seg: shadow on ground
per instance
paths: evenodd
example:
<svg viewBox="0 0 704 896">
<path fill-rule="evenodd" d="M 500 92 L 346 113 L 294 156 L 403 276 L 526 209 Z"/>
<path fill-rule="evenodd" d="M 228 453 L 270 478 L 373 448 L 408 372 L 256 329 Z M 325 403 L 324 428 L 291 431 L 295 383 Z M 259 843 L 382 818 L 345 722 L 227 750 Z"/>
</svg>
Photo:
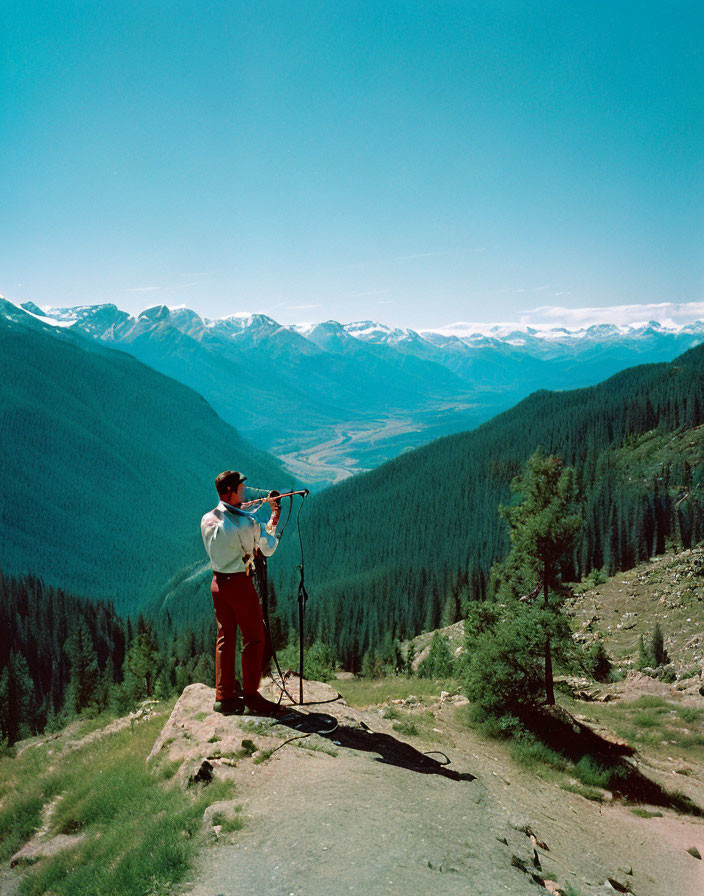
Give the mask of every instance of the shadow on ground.
<svg viewBox="0 0 704 896">
<path fill-rule="evenodd" d="M 305 734 L 316 733 L 337 745 L 358 751 L 379 754 L 377 761 L 423 774 L 436 774 L 457 781 L 471 781 L 477 778 L 470 773 L 457 771 L 447 767 L 449 761 L 444 753 L 433 751 L 426 753 L 420 751 L 409 744 L 385 733 L 375 732 L 362 723 L 360 728 L 341 723 L 333 716 L 318 712 L 306 713 L 287 708 L 286 713 L 277 719 L 278 723 Z M 443 756 L 446 761 L 442 762 L 433 758 L 433 755 Z"/>
<path fill-rule="evenodd" d="M 579 721 L 564 710 L 554 706 L 551 711 L 538 711 L 523 719 L 525 725 L 537 739 L 556 752 L 575 763 L 587 757 L 608 775 L 608 787 L 614 794 L 631 802 L 645 803 L 668 808 L 697 817 L 704 817 L 704 810 L 685 795 L 676 791 L 669 791 L 643 773 L 634 763 L 635 748 L 626 743 L 610 740 Z"/>
</svg>

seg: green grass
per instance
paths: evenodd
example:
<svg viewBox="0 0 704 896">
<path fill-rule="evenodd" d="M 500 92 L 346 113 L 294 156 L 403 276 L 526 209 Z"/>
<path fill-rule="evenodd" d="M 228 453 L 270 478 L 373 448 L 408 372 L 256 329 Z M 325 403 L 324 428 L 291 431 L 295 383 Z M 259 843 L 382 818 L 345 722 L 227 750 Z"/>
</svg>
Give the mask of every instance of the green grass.
<svg viewBox="0 0 704 896">
<path fill-rule="evenodd" d="M 656 755 L 671 754 L 674 749 L 683 760 L 704 762 L 704 733 L 702 729 L 704 710 L 684 705 L 678 701 L 666 700 L 657 696 L 646 695 L 633 702 L 622 701 L 604 704 L 590 704 L 589 713 L 596 721 L 639 749 L 646 749 Z M 571 704 L 568 708 L 579 706 L 578 712 L 584 712 L 583 704 Z"/>
<path fill-rule="evenodd" d="M 313 735 L 293 741 L 293 746 L 298 748 L 316 752 L 321 752 L 333 757 L 339 757 L 339 751 L 326 740 L 324 738 Z"/>
<path fill-rule="evenodd" d="M 229 816 L 222 812 L 218 812 L 213 815 L 212 822 L 213 826 L 220 825 L 222 829 L 221 833 L 230 833 L 238 831 L 242 829 L 244 825 L 242 818 L 238 815 L 233 816 Z M 242 806 L 237 806 L 234 811 L 239 814 L 242 810 Z"/>
<path fill-rule="evenodd" d="M 446 680 L 424 679 L 414 677 L 390 676 L 382 679 L 362 679 L 340 680 L 336 682 L 336 686 L 343 697 L 351 706 L 359 708 L 390 701 L 394 699 L 406 699 L 413 694 L 418 697 L 426 703 L 430 697 L 438 697 L 443 690 L 451 692 L 455 690 L 458 684 L 456 680 Z"/>
<path fill-rule="evenodd" d="M 277 748 L 271 748 L 264 750 L 260 751 L 258 755 L 253 759 L 254 764 L 260 764 L 266 761 L 274 753 Z"/>
<path fill-rule="evenodd" d="M 636 816 L 644 818 L 663 817 L 663 813 L 658 811 L 653 811 L 649 810 L 639 807 L 635 807 L 630 810 Z"/>
<path fill-rule="evenodd" d="M 394 731 L 406 736 L 416 736 L 419 734 L 419 730 L 414 721 L 409 719 L 396 722 L 392 726 Z"/>
<path fill-rule="evenodd" d="M 511 746 L 511 753 L 514 759 L 525 768 L 531 771 L 535 771 L 543 766 L 560 772 L 569 770 L 571 765 L 566 758 L 543 743 L 531 736 L 512 741 Z"/>
<path fill-rule="evenodd" d="M 59 794 L 63 794 L 51 820 L 52 833 L 84 831 L 86 839 L 72 849 L 43 860 L 28 870 L 20 888 L 21 896 L 37 896 L 50 892 L 59 896 L 134 896 L 138 894 L 164 894 L 185 875 L 200 839 L 203 810 L 215 800 L 232 797 L 232 786 L 216 782 L 184 794 L 168 779 L 175 771 L 174 764 L 154 764 L 151 771 L 145 761 L 165 719 L 156 717 L 59 757 L 47 754 L 52 744 L 31 750 L 16 759 L 3 758 L 0 763 L 5 799 L 0 810 L 0 858 L 4 861 L 25 842 L 40 825 L 41 808 Z"/>
<path fill-rule="evenodd" d="M 561 785 L 561 788 L 566 791 L 575 793 L 591 801 L 602 803 L 604 800 L 604 796 L 603 791 L 581 784 L 568 783 Z"/>
</svg>

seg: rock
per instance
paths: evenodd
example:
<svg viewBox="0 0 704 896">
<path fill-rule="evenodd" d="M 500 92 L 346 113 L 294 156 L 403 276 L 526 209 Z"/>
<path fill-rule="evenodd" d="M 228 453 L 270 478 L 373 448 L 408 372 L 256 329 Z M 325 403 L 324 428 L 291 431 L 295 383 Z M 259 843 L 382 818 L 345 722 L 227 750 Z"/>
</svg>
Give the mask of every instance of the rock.
<svg viewBox="0 0 704 896">
<path fill-rule="evenodd" d="M 200 765 L 195 773 L 192 777 L 192 783 L 209 783 L 213 777 L 213 766 L 207 759 L 203 759 Z"/>
<path fill-rule="evenodd" d="M 551 896 L 566 896 L 566 891 L 555 881 L 547 879 L 544 879 L 543 882 L 544 887 Z"/>
<path fill-rule="evenodd" d="M 513 854 L 511 858 L 511 865 L 517 868 L 526 874 L 529 873 L 528 869 L 524 860 L 517 856 L 518 855 Z"/>
<path fill-rule="evenodd" d="M 47 840 L 39 841 L 35 839 L 26 844 L 16 853 L 12 857 L 10 861 L 10 868 L 19 865 L 31 865 L 43 858 L 53 856 L 65 849 L 73 847 L 85 839 L 87 835 L 83 832 L 76 834 L 59 834 Z"/>
<path fill-rule="evenodd" d="M 203 826 L 207 829 L 214 827 L 214 818 L 220 816 L 232 820 L 237 816 L 237 808 L 235 800 L 229 800 L 225 801 L 218 801 L 213 803 L 205 809 L 203 816 Z"/>
<path fill-rule="evenodd" d="M 452 703 L 457 706 L 461 706 L 468 705 L 470 702 L 468 698 L 464 695 L 455 695 L 452 699 Z"/>
<path fill-rule="evenodd" d="M 701 860 L 701 855 L 699 851 L 696 846 L 689 847 L 686 851 L 695 858 Z"/>
<path fill-rule="evenodd" d="M 441 701 L 443 702 L 449 698 L 450 697 L 450 693 L 446 691 L 441 691 L 440 696 Z"/>
<path fill-rule="evenodd" d="M 608 877 L 607 882 L 616 892 L 623 893 L 631 893 L 633 892 L 627 884 L 624 884 L 616 878 Z"/>
<path fill-rule="evenodd" d="M 530 838 L 535 852 L 538 847 L 543 850 L 549 852 L 550 850 L 547 844 L 543 841 L 539 840 L 529 827 L 530 833 L 526 832 Z"/>
</svg>

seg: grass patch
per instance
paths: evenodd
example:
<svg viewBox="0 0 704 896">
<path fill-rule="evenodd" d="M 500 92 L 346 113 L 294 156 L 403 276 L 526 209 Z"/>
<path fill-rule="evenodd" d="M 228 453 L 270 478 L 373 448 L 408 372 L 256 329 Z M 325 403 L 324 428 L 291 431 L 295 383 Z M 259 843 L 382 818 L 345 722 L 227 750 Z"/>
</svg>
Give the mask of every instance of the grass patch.
<svg viewBox="0 0 704 896">
<path fill-rule="evenodd" d="M 680 718 L 687 724 L 692 724 L 700 722 L 704 713 L 699 709 L 687 706 L 677 707 L 677 712 Z"/>
<path fill-rule="evenodd" d="M 201 818 L 206 807 L 213 801 L 231 796 L 231 785 L 218 782 L 185 794 L 168 781 L 173 764 L 152 773 L 147 767 L 146 758 L 164 722 L 160 717 L 143 722 L 61 756 L 47 756 L 46 746 L 30 750 L 18 758 L 0 760 L 0 773 L 8 793 L 0 811 L 0 856 L 5 859 L 20 847 L 39 826 L 42 807 L 60 792 L 63 796 L 51 820 L 52 832 L 81 830 L 88 836 L 74 849 L 41 861 L 27 872 L 20 889 L 22 896 L 37 896 L 49 892 L 62 896 L 133 896 L 138 893 L 162 894 L 184 877 L 201 837 Z"/>
<path fill-rule="evenodd" d="M 276 748 L 269 748 L 271 749 L 262 750 L 253 760 L 254 764 L 260 764 L 266 761 L 274 753 Z"/>
<path fill-rule="evenodd" d="M 316 752 L 321 752 L 333 757 L 337 757 L 340 753 L 324 739 L 315 740 L 311 737 L 306 737 L 293 742 L 293 746 L 298 748 Z"/>
<path fill-rule="evenodd" d="M 208 718 L 209 714 L 203 711 L 196 714 L 191 718 L 196 721 L 202 721 Z"/>
<path fill-rule="evenodd" d="M 631 809 L 632 813 L 637 816 L 642 818 L 646 818 L 663 817 L 663 813 L 658 811 L 653 811 L 649 810 L 639 807 L 635 807 Z"/>
<path fill-rule="evenodd" d="M 389 676 L 382 679 L 360 679 L 340 680 L 336 682 L 338 690 L 347 702 L 353 707 L 360 708 L 380 703 L 389 702 L 394 699 L 406 699 L 414 694 L 426 703 L 431 696 L 437 698 L 443 690 L 453 692 L 458 687 L 458 682 L 453 679 L 446 680 L 424 679 L 415 677 Z"/>
<path fill-rule="evenodd" d="M 415 722 L 409 719 L 395 721 L 392 727 L 394 731 L 406 736 L 416 736 L 419 734 L 419 730 Z"/>
<path fill-rule="evenodd" d="M 599 787 L 605 789 L 609 789 L 618 786 L 624 775 L 621 767 L 611 767 L 604 764 L 593 758 L 592 756 L 586 755 L 579 760 L 574 769 L 575 776 L 584 784 L 591 787 Z"/>
<path fill-rule="evenodd" d="M 168 762 L 160 767 L 158 774 L 162 780 L 168 780 L 172 779 L 180 767 L 182 762 L 178 761 Z"/>
<path fill-rule="evenodd" d="M 704 762 L 704 733 L 701 729 L 704 718 L 704 710 L 652 695 L 645 695 L 632 702 L 616 702 L 604 704 L 590 704 L 589 714 L 596 721 L 639 749 L 646 749 L 652 754 L 657 756 L 668 755 L 676 746 L 680 759 Z M 577 712 L 584 712 L 583 704 L 570 703 L 569 708 L 574 707 Z"/>
<path fill-rule="evenodd" d="M 647 712 L 637 712 L 632 717 L 632 723 L 641 728 L 654 728 L 660 726 L 660 720 L 658 716 Z"/>
<path fill-rule="evenodd" d="M 569 783 L 561 785 L 561 789 L 570 792 L 575 793 L 591 801 L 602 803 L 604 802 L 604 796 L 603 792 L 595 788 L 580 784 Z"/>
<path fill-rule="evenodd" d="M 232 833 L 241 830 L 245 824 L 239 815 L 231 816 L 221 812 L 218 812 L 213 815 L 212 822 L 213 826 L 220 825 L 222 829 L 221 833 Z M 242 810 L 242 806 L 237 806 L 234 811 L 239 814 Z"/>
<path fill-rule="evenodd" d="M 240 724 L 240 728 L 245 731 L 258 734 L 264 736 L 272 736 L 271 728 L 275 726 L 276 722 L 274 721 L 267 723 L 251 720 L 246 720 Z"/>
<path fill-rule="evenodd" d="M 571 765 L 566 758 L 532 736 L 526 736 L 511 742 L 511 752 L 514 759 L 526 769 L 533 771 L 542 766 L 562 772 L 570 769 Z"/>
</svg>

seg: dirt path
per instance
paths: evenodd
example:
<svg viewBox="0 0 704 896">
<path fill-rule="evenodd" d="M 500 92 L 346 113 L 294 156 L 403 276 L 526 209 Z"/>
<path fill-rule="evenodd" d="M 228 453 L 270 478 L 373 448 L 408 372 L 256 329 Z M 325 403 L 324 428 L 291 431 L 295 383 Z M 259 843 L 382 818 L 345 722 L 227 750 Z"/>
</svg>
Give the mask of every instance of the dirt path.
<svg viewBox="0 0 704 896">
<path fill-rule="evenodd" d="M 192 896 L 251 894 L 326 896 L 333 893 L 397 894 L 443 893 L 493 896 L 498 893 L 533 894 L 536 888 L 525 875 L 511 867 L 507 847 L 496 838 L 504 834 L 503 819 L 489 806 L 485 789 L 476 781 L 458 781 L 380 763 L 373 754 L 356 754 L 343 748 L 338 757 L 291 747 L 281 751 L 239 787 L 246 827 L 227 845 L 219 845 L 203 855 L 196 884 L 186 890 Z"/>
<path fill-rule="evenodd" d="M 341 735 L 336 757 L 289 743 L 261 764 L 240 762 L 236 770 L 236 802 L 242 806 L 243 829 L 203 850 L 193 880 L 178 892 L 188 896 L 324 896 L 333 892 L 414 896 L 437 894 L 487 896 L 535 894 L 549 891 L 530 877 L 536 873 L 546 881 L 559 881 L 565 893 L 587 896 L 611 892 L 608 878 L 639 896 L 698 896 L 704 892 L 704 864 L 685 851 L 695 845 L 704 855 L 704 822 L 664 810 L 663 818 L 639 818 L 623 805 L 597 804 L 517 766 L 503 745 L 484 740 L 458 720 L 456 708 L 448 704 L 437 707 L 434 741 L 399 736 L 377 710 L 331 709 L 376 732 L 381 752 L 354 747 L 355 738 Z M 401 751 L 407 742 L 421 751 L 439 749 L 448 753 L 455 771 L 478 776 L 475 780 L 456 780 L 397 761 L 396 743 Z"/>
</svg>

